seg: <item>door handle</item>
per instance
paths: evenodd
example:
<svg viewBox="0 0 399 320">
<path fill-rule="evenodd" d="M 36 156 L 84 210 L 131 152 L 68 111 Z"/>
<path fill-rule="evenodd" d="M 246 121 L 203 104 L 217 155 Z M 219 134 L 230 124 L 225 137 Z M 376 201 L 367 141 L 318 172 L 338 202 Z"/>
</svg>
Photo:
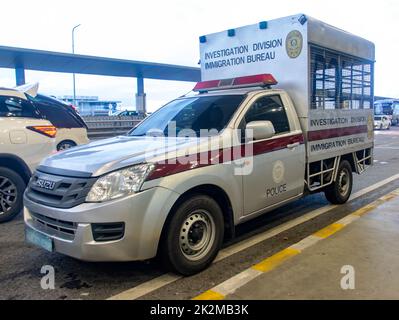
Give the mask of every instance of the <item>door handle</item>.
<svg viewBox="0 0 399 320">
<path fill-rule="evenodd" d="M 288 150 L 289 149 L 293 149 L 301 145 L 300 144 L 299 142 L 296 143 L 287 145 Z"/>
</svg>

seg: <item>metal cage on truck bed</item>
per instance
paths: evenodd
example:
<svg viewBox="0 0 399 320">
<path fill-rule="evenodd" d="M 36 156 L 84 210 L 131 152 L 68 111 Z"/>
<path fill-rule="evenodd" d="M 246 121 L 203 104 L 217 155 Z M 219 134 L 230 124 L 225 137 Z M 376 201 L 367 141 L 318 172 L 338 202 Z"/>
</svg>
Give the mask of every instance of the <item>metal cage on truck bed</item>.
<svg viewBox="0 0 399 320">
<path fill-rule="evenodd" d="M 200 37 L 201 65 L 202 81 L 211 81 L 217 79 L 228 79 L 259 74 L 272 74 L 278 82 L 277 88 L 285 90 L 291 97 L 300 121 L 306 144 L 306 155 L 307 169 L 305 181 L 309 190 L 314 191 L 324 188 L 334 181 L 341 159 L 351 162 L 353 172 L 361 173 L 372 163 L 374 142 L 373 126 L 374 78 L 375 47 L 372 42 L 342 30 L 303 14 L 276 19 L 212 34 Z"/>
</svg>

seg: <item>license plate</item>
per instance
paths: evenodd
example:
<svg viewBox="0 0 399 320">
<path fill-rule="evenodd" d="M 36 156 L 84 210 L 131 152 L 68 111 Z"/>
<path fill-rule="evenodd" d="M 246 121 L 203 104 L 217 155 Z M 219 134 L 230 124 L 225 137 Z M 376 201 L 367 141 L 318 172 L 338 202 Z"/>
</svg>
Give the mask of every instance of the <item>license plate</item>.
<svg viewBox="0 0 399 320">
<path fill-rule="evenodd" d="M 50 252 L 54 252 L 54 245 L 53 240 L 49 237 L 45 235 L 27 227 L 25 230 L 25 237 L 27 242 L 40 247 Z"/>
</svg>

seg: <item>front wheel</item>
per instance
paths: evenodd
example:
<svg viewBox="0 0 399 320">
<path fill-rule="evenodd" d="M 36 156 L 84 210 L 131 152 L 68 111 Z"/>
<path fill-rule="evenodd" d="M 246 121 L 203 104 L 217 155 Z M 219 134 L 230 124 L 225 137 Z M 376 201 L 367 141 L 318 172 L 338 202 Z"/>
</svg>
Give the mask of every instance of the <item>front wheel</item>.
<svg viewBox="0 0 399 320">
<path fill-rule="evenodd" d="M 340 164 L 338 169 L 337 178 L 335 182 L 331 185 L 325 189 L 325 195 L 328 201 L 333 204 L 343 204 L 348 201 L 352 191 L 353 183 L 352 167 L 348 161 L 344 160 Z"/>
<path fill-rule="evenodd" d="M 23 193 L 25 189 L 26 185 L 24 181 L 19 174 L 7 168 L 0 167 L 0 223 L 6 222 L 11 220 L 21 212 L 23 207 Z"/>
<path fill-rule="evenodd" d="M 163 263 L 171 270 L 186 276 L 195 274 L 205 269 L 210 265 L 217 255 L 222 245 L 224 233 L 224 222 L 222 210 L 214 199 L 205 195 L 196 195 L 189 198 L 181 204 L 172 213 L 171 219 L 166 227 L 164 236 L 161 245 L 160 252 Z"/>
</svg>

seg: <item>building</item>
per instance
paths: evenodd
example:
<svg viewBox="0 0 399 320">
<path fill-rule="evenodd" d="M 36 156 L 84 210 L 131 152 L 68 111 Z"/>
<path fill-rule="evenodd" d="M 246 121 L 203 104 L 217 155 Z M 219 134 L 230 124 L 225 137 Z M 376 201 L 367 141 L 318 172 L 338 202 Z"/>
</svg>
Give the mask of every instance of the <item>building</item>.
<svg viewBox="0 0 399 320">
<path fill-rule="evenodd" d="M 86 116 L 106 116 L 113 113 L 118 110 L 118 106 L 122 103 L 120 101 L 108 100 L 99 100 L 99 96 L 76 96 L 76 105 L 81 115 Z M 68 103 L 74 104 L 74 100 L 73 96 L 62 96 L 57 98 Z"/>
</svg>

